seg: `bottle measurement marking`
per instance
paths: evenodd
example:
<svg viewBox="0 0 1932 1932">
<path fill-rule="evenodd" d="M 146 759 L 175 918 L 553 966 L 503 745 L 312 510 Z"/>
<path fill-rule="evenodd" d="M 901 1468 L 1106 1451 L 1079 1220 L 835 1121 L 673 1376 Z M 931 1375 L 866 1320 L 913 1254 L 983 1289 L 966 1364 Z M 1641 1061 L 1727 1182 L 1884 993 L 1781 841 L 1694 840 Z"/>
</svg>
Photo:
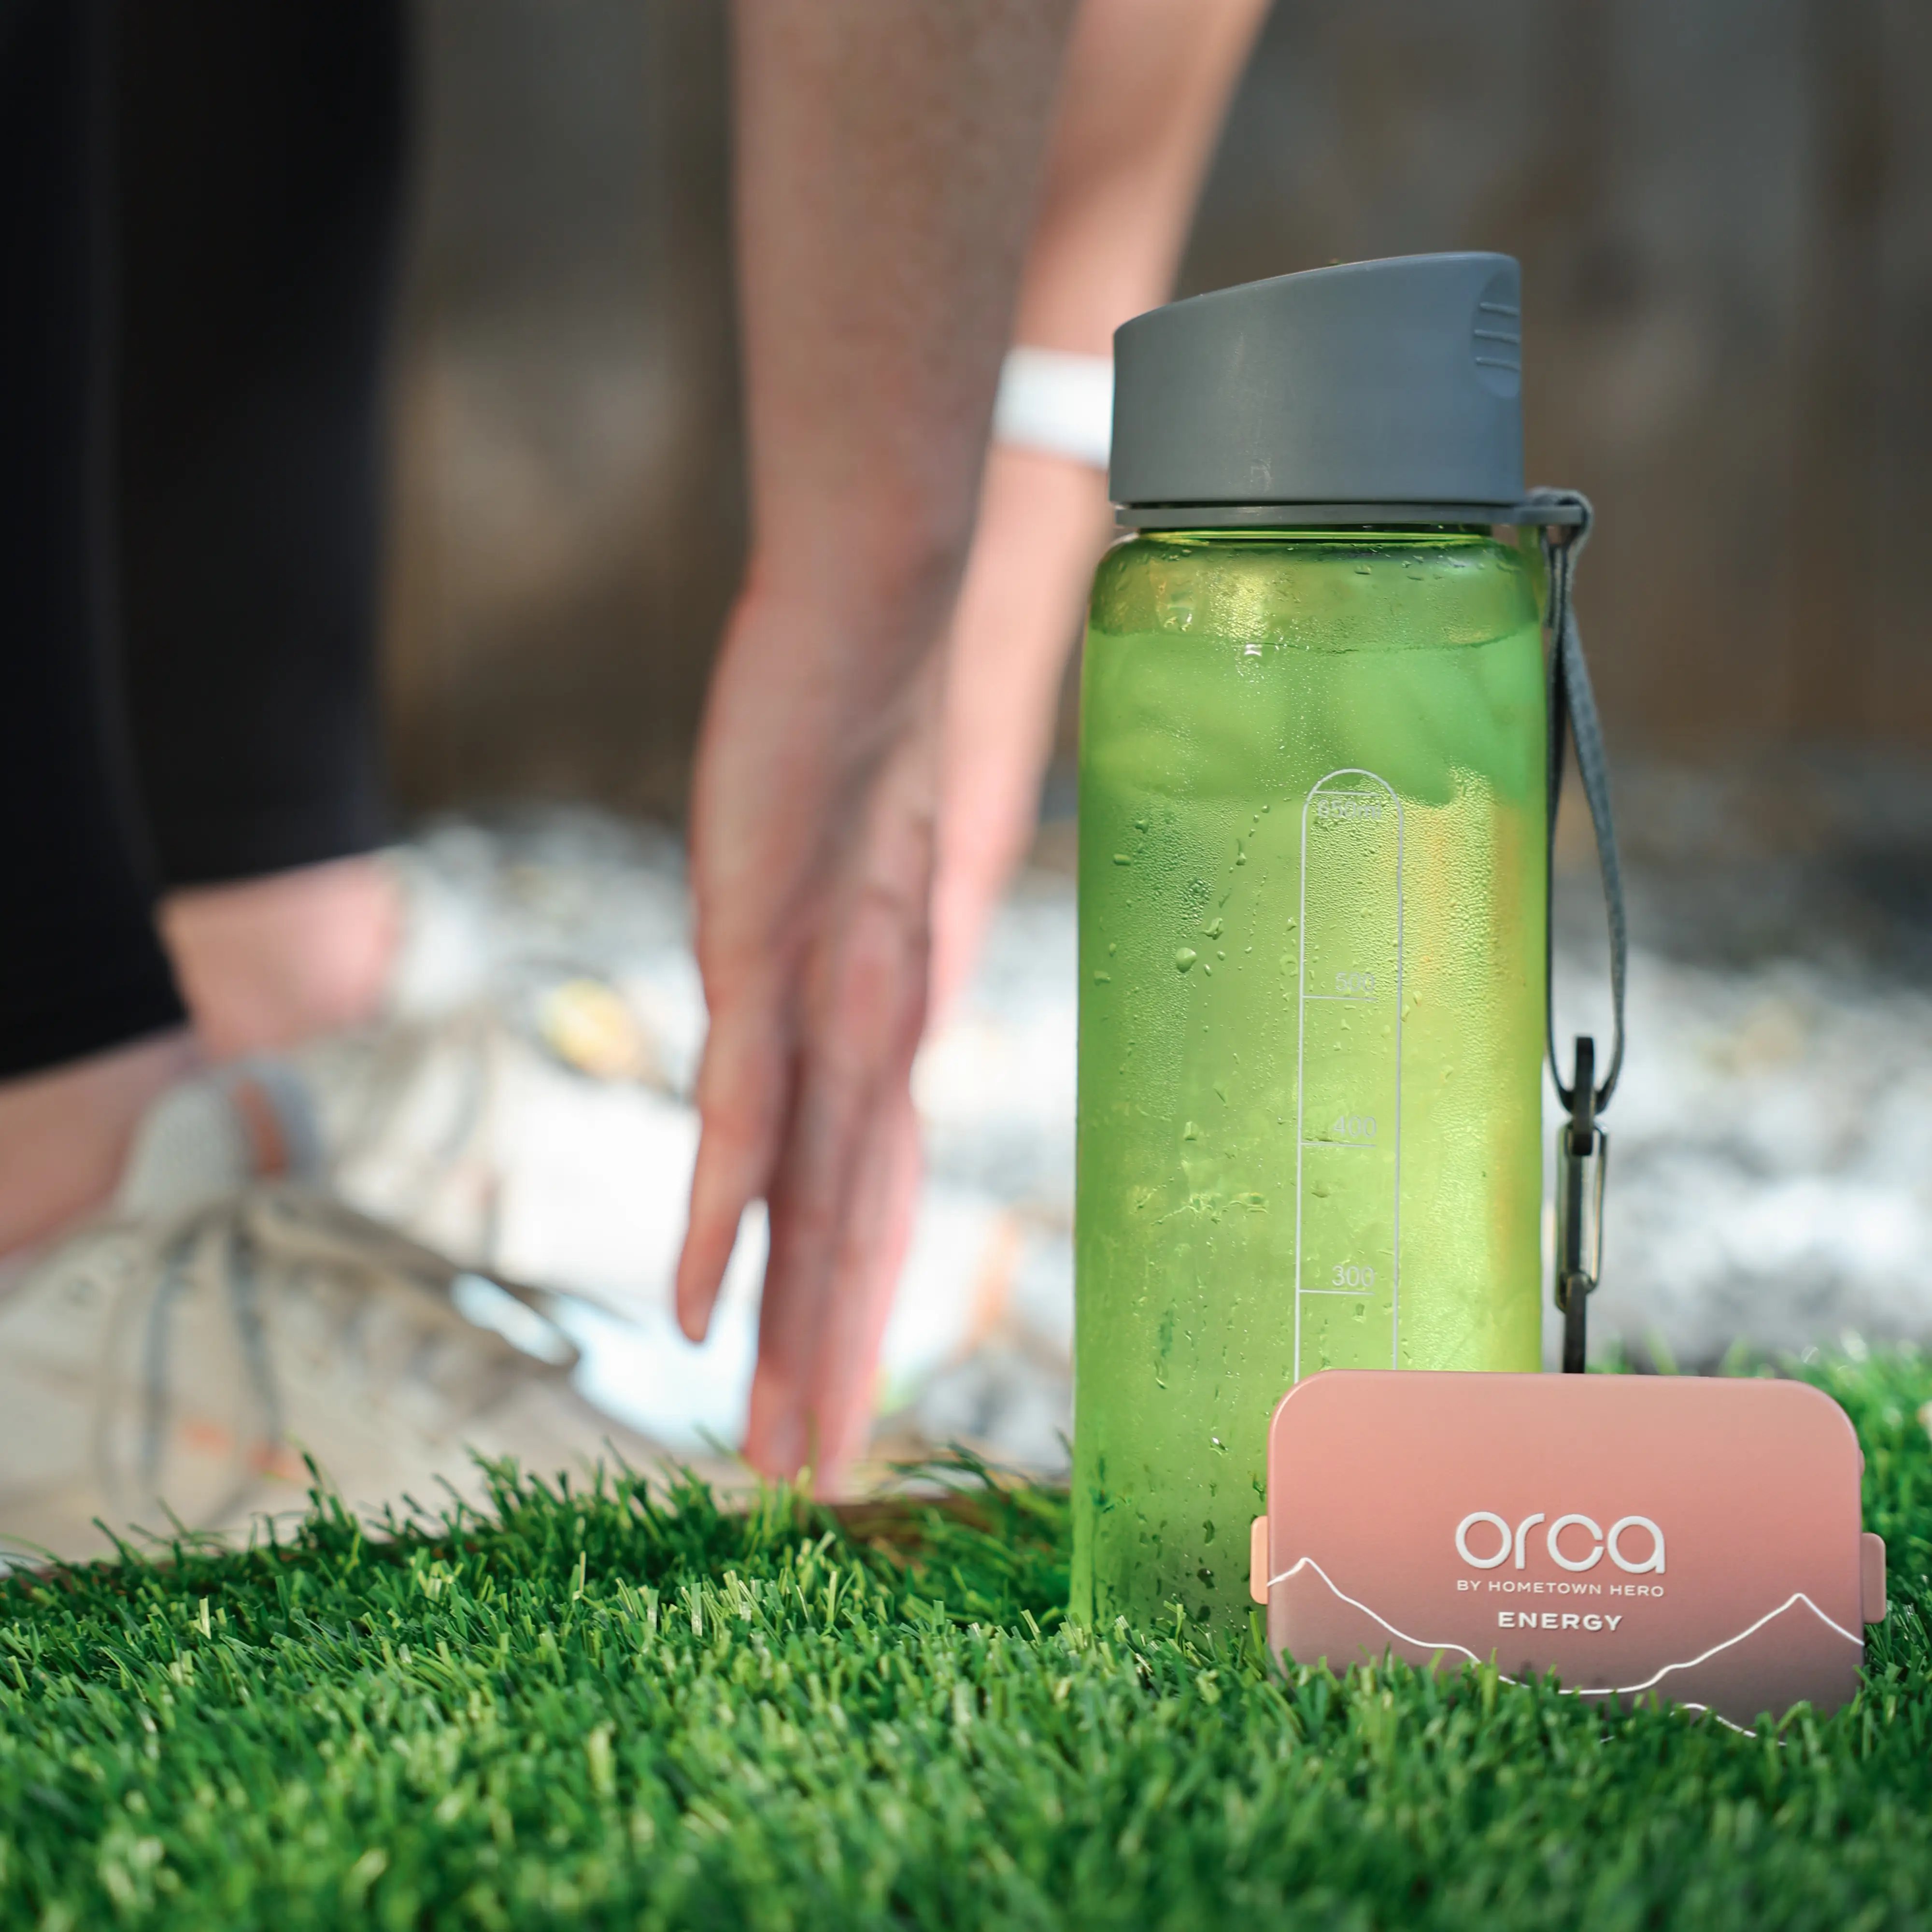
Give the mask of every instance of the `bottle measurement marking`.
<svg viewBox="0 0 1932 1932">
<path fill-rule="evenodd" d="M 1308 1298 L 1354 1301 L 1356 1322 L 1383 1294 L 1376 1264 L 1353 1260 L 1317 1264 L 1309 1256 L 1309 1240 L 1319 1222 L 1334 1224 L 1337 1208 L 1324 1186 L 1311 1196 L 1306 1172 L 1309 1150 L 1386 1150 L 1389 1155 L 1388 1303 L 1389 1366 L 1399 1366 L 1400 1159 L 1404 820 L 1402 800 L 1384 778 L 1362 768 L 1341 768 L 1319 779 L 1305 797 L 1301 819 L 1298 1020 L 1294 1377 L 1304 1374 L 1304 1308 Z M 1358 1082 L 1385 1078 L 1390 1114 L 1385 1136 L 1375 1114 L 1358 1110 L 1356 1095 L 1328 1096 L 1318 1120 L 1327 1120 L 1338 1098 L 1347 1101 L 1324 1136 L 1309 1136 L 1307 1074 L 1311 1006 L 1393 1004 L 1395 1016 L 1383 1042 L 1364 1038 L 1352 1041 L 1351 1078 Z M 1372 970 L 1360 952 L 1323 975 L 1315 970 L 1321 943 L 1310 924 L 1310 844 L 1311 821 L 1322 840 L 1364 838 L 1367 849 L 1346 857 L 1333 848 L 1324 854 L 1316 896 L 1316 914 L 1324 930 L 1332 919 L 1353 947 L 1366 927 L 1381 924 L 1393 957 L 1393 994 L 1377 985 L 1388 964 L 1370 953 Z M 1359 1198 L 1340 1208 L 1348 1225 L 1334 1230 L 1348 1246 L 1359 1237 Z M 1347 1024 L 1339 1017 L 1322 1023 L 1324 1032 Z M 1323 904 L 1339 885 L 1341 904 Z M 1387 851 L 1387 833 L 1394 830 L 1394 854 Z M 1322 1315 L 1322 1324 L 1348 1318 Z"/>
<path fill-rule="evenodd" d="M 1307 1000 L 1360 1004 L 1379 1004 L 1382 996 L 1375 991 L 1375 975 L 1372 971 L 1344 969 L 1334 973 L 1333 992 L 1315 993 L 1304 992 L 1303 997 Z"/>
</svg>

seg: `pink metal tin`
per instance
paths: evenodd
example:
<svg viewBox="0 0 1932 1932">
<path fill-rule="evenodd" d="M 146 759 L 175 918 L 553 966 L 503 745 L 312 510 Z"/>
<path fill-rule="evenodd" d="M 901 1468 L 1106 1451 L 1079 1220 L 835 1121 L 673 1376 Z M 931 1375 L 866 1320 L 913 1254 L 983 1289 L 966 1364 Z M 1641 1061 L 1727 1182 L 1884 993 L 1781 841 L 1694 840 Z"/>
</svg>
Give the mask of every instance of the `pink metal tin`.
<svg viewBox="0 0 1932 1932">
<path fill-rule="evenodd" d="M 1651 1694 L 1744 1724 L 1802 1700 L 1829 1711 L 1853 1695 L 1863 1651 L 1862 1624 L 1885 1616 L 1883 1544 L 1860 1530 L 1861 1453 L 1848 1418 L 1831 1399 L 1804 1384 L 1771 1379 L 1333 1371 L 1303 1380 L 1276 1406 L 1268 1437 L 1267 1516 L 1256 1520 L 1251 1582 L 1275 1650 L 1339 1669 L 1392 1652 L 1414 1664 L 1446 1668 L 1491 1660 L 1511 1678 L 1555 1670 L 1565 1688 L 1587 1698 L 1631 1699 Z"/>
</svg>

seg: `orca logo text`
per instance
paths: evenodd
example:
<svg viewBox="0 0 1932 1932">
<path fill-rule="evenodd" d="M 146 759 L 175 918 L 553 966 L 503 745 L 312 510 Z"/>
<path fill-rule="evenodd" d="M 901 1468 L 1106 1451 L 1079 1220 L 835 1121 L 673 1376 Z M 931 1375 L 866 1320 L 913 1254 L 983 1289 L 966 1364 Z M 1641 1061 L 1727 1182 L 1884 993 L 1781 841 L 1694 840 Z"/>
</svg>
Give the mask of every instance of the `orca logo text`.
<svg viewBox="0 0 1932 1932">
<path fill-rule="evenodd" d="M 1455 1543 L 1458 1555 L 1472 1568 L 1484 1570 L 1498 1568 L 1514 1557 L 1514 1568 L 1526 1568 L 1527 1540 L 1532 1528 L 1548 1521 L 1544 1544 L 1552 1562 L 1564 1571 L 1580 1573 L 1593 1569 L 1606 1553 L 1616 1568 L 1630 1574 L 1665 1574 L 1665 1539 L 1660 1526 L 1645 1515 L 1628 1515 L 1616 1521 L 1606 1532 L 1588 1516 L 1575 1513 L 1559 1515 L 1552 1522 L 1543 1511 L 1528 1514 L 1514 1526 L 1494 1513 L 1478 1510 L 1467 1515 L 1456 1528 Z M 1492 1553 L 1480 1554 L 1471 1545 L 1472 1532 L 1483 1543 L 1492 1531 L 1498 1540 Z"/>
</svg>

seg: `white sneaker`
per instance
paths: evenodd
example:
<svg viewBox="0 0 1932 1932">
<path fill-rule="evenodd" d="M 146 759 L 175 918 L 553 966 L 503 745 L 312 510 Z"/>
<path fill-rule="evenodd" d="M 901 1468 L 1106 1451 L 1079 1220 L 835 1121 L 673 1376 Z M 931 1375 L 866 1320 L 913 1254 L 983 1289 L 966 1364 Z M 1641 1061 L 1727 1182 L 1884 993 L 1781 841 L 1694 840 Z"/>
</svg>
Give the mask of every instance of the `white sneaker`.
<svg viewBox="0 0 1932 1932">
<path fill-rule="evenodd" d="M 474 1456 L 510 1458 L 543 1476 L 616 1458 L 646 1469 L 660 1459 L 656 1445 L 593 1409 L 570 1386 L 577 1352 L 551 1318 L 545 1296 L 470 1273 L 320 1194 L 284 1184 L 262 1186 L 194 1210 L 159 1235 L 121 1223 L 82 1233 L 0 1286 L 0 1549 L 74 1558 L 111 1547 L 101 1528 L 241 1530 L 259 1515 L 300 1510 L 310 1484 L 304 1451 L 351 1506 L 368 1516 L 483 1493 Z"/>
</svg>

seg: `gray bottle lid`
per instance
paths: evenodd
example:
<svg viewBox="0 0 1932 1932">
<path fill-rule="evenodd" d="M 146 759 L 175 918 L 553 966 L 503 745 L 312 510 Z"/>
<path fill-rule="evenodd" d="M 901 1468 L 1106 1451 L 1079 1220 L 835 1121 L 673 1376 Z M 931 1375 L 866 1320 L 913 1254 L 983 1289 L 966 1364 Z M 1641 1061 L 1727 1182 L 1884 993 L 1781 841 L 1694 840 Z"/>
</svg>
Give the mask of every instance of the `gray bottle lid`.
<svg viewBox="0 0 1932 1932">
<path fill-rule="evenodd" d="M 1140 527 L 1196 528 L 1276 524 L 1552 521 L 1525 505 L 1521 409 L 1521 271 L 1510 256 L 1454 252 L 1321 268 L 1217 291 L 1164 306 L 1130 320 L 1114 333 L 1115 391 L 1109 488 L 1123 524 Z"/>
</svg>

